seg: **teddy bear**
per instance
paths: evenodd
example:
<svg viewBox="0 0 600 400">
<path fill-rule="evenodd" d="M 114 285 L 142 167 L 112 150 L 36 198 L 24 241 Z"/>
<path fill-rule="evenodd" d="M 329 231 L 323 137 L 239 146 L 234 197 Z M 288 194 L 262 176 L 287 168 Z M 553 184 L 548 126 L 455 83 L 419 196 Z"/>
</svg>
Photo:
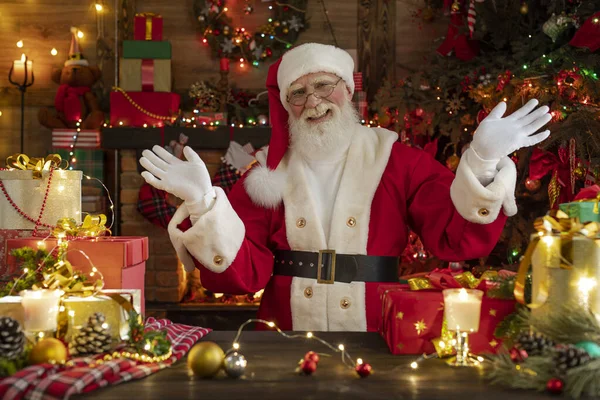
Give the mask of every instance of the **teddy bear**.
<svg viewBox="0 0 600 400">
<path fill-rule="evenodd" d="M 72 28 L 72 37 L 69 58 L 65 63 L 63 68 L 53 70 L 51 76 L 53 81 L 60 85 L 55 98 L 55 104 L 56 114 L 47 108 L 40 108 L 38 115 L 38 119 L 41 125 L 51 129 L 74 129 L 78 127 L 82 129 L 99 129 L 104 122 L 104 114 L 100 108 L 99 103 L 91 89 L 94 83 L 100 79 L 102 71 L 96 66 L 91 66 L 80 51 L 75 29 Z"/>
</svg>

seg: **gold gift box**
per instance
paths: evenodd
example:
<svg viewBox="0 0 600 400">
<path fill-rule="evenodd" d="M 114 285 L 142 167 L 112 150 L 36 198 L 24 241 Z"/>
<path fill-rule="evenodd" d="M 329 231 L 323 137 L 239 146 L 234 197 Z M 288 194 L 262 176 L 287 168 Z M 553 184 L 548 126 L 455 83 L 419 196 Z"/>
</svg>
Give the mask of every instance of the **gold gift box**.
<svg viewBox="0 0 600 400">
<path fill-rule="evenodd" d="M 113 337 L 125 339 L 129 334 L 128 316 L 124 309 L 114 300 L 107 296 L 98 295 L 94 297 L 69 297 L 64 300 L 64 304 L 69 317 L 69 331 L 67 337 L 73 333 L 72 329 L 75 329 L 86 324 L 88 319 L 93 313 L 100 312 L 104 315 L 109 326 L 110 332 Z M 7 296 L 0 299 L 0 316 L 8 316 L 14 318 L 22 325 L 24 320 L 24 310 L 21 304 L 21 296 Z M 103 293 L 112 293 L 121 294 L 126 300 L 131 301 L 134 309 L 139 313 L 141 312 L 141 291 L 137 289 L 125 289 L 121 290 L 104 290 Z"/>
</svg>

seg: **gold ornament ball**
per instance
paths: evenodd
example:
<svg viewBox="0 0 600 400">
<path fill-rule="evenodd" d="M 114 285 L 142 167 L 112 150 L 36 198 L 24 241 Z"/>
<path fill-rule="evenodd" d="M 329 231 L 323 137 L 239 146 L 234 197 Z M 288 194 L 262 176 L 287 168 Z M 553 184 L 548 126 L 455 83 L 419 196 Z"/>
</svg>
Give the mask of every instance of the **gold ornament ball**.
<svg viewBox="0 0 600 400">
<path fill-rule="evenodd" d="M 454 1 L 451 7 L 451 9 L 453 12 L 457 12 L 460 11 L 460 3 L 458 1 Z"/>
<path fill-rule="evenodd" d="M 282 30 L 284 34 L 286 34 L 290 31 L 289 30 L 288 28 L 283 28 L 283 30 Z"/>
<path fill-rule="evenodd" d="M 217 374 L 223 366 L 223 362 L 225 355 L 220 346 L 213 342 L 208 341 L 206 342 L 201 342 L 192 347 L 192 348 L 189 352 L 187 361 L 188 367 L 193 373 L 196 376 L 202 378 L 210 378 Z"/>
<path fill-rule="evenodd" d="M 459 158 L 456 154 L 452 154 L 446 161 L 446 166 L 453 172 L 455 172 L 457 170 L 460 160 L 460 156 Z"/>
<path fill-rule="evenodd" d="M 576 179 L 581 180 L 583 180 L 584 179 L 586 174 L 586 168 L 580 165 L 574 169 L 573 173 Z"/>
<path fill-rule="evenodd" d="M 528 4 L 523 2 L 520 8 L 520 12 L 523 16 L 524 15 L 528 14 Z"/>
<path fill-rule="evenodd" d="M 39 341 L 32 349 L 29 357 L 29 361 L 31 364 L 54 363 L 62 363 L 66 362 L 67 356 L 67 348 L 60 340 L 53 338 L 47 338 Z"/>
</svg>

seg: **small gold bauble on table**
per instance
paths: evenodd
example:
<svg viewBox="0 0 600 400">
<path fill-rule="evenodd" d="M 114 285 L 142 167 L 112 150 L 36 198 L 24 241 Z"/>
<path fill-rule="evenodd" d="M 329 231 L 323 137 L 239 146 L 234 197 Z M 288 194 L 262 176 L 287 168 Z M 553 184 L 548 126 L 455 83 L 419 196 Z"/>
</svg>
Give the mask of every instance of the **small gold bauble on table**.
<svg viewBox="0 0 600 400">
<path fill-rule="evenodd" d="M 64 363 L 67 358 L 67 348 L 60 340 L 53 338 L 47 338 L 41 340 L 33 347 L 29 356 L 29 363 L 34 364 L 52 363 L 55 364 Z"/>
<path fill-rule="evenodd" d="M 188 355 L 187 362 L 188 368 L 192 371 L 195 376 L 202 378 L 209 378 L 215 376 L 223 366 L 223 362 L 225 355 L 220 346 L 213 342 L 208 341 L 206 342 L 201 342 L 192 347 Z"/>
</svg>

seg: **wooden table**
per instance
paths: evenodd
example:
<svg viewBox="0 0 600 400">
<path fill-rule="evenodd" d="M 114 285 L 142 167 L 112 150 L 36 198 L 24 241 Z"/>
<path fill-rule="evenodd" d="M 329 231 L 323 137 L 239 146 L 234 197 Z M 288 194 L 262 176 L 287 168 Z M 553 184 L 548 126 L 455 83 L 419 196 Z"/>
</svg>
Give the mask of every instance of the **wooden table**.
<svg viewBox="0 0 600 400">
<path fill-rule="evenodd" d="M 137 381 L 103 389 L 87 394 L 84 398 L 109 399 L 250 399 L 268 400 L 273 399 L 370 399 L 457 399 L 466 400 L 533 399 L 552 398 L 548 395 L 527 391 L 513 391 L 486 384 L 479 369 L 452 368 L 439 360 L 424 361 L 416 371 L 408 366 L 416 357 L 391 355 L 383 339 L 376 333 L 357 333 L 335 332 L 321 333 L 317 335 L 333 344 L 343 343 L 353 357 L 360 357 L 371 364 L 376 372 L 363 380 L 341 363 L 339 352 L 330 357 L 322 357 L 317 370 L 313 376 L 301 376 L 294 373 L 297 361 L 309 350 L 332 354 L 322 345 L 314 341 L 286 339 L 274 332 L 244 331 L 240 343 L 240 350 L 248 361 L 245 377 L 236 380 L 221 376 L 209 380 L 195 379 L 189 376 L 185 360 L 176 363 L 173 367 Z M 215 341 L 225 349 L 230 349 L 235 332 L 217 331 L 209 334 L 203 340 Z"/>
</svg>

